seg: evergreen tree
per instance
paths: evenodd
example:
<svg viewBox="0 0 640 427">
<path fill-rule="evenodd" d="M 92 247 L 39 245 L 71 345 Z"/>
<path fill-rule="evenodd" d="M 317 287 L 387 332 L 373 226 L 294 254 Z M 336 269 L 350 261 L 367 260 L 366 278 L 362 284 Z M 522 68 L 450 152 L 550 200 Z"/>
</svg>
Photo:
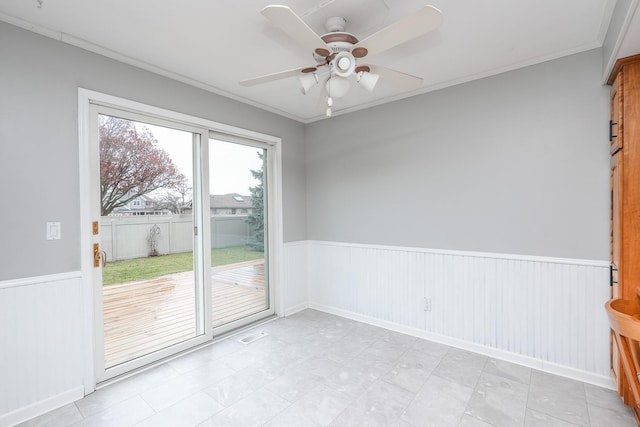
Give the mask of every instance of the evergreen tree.
<svg viewBox="0 0 640 427">
<path fill-rule="evenodd" d="M 250 187 L 252 206 L 252 211 L 248 216 L 247 221 L 251 226 L 253 230 L 253 237 L 249 243 L 249 244 L 254 250 L 264 252 L 264 242 L 265 244 L 264 233 L 265 228 L 264 225 L 264 156 L 262 152 L 257 152 L 258 156 L 262 160 L 262 164 L 260 170 L 250 170 L 253 176 L 259 183 L 254 187 Z"/>
</svg>

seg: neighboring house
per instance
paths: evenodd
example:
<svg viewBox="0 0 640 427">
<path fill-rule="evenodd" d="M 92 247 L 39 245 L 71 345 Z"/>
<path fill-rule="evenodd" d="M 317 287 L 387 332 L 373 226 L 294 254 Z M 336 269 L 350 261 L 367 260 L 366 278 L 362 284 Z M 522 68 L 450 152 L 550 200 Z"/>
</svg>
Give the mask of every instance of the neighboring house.
<svg viewBox="0 0 640 427">
<path fill-rule="evenodd" d="M 211 215 L 249 215 L 252 211 L 252 203 L 251 196 L 241 195 L 233 193 L 222 195 L 210 195 L 210 203 Z"/>
<path fill-rule="evenodd" d="M 109 216 L 131 216 L 154 215 L 171 215 L 171 210 L 158 206 L 158 202 L 148 195 L 142 195 L 132 200 L 124 206 L 114 209 Z"/>
</svg>

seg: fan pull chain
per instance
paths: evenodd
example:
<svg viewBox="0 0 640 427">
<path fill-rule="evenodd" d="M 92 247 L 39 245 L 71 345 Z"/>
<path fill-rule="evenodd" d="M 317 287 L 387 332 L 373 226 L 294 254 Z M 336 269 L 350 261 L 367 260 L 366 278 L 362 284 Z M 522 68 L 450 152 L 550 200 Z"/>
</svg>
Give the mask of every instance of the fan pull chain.
<svg viewBox="0 0 640 427">
<path fill-rule="evenodd" d="M 331 109 L 333 102 L 331 95 L 331 75 L 327 81 L 328 88 L 327 86 L 327 89 L 328 93 L 327 98 L 327 102 L 326 117 L 331 117 L 332 113 L 332 109 Z M 331 68 L 331 63 L 330 66 Z"/>
</svg>

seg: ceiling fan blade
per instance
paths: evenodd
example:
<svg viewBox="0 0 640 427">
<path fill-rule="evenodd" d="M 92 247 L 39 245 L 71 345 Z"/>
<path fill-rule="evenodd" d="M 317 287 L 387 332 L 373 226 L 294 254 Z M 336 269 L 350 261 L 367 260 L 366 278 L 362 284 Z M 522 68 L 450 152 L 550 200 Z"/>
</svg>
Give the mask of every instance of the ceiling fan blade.
<svg viewBox="0 0 640 427">
<path fill-rule="evenodd" d="M 252 86 L 274 81 L 294 76 L 299 75 L 305 70 L 311 67 L 303 67 L 279 72 L 261 76 L 241 81 L 238 83 L 242 86 Z"/>
<path fill-rule="evenodd" d="M 368 56 L 377 54 L 425 34 L 438 28 L 441 24 L 443 19 L 442 14 L 439 10 L 432 6 L 426 6 L 421 9 L 395 22 L 366 38 L 353 46 L 352 51 L 354 51 L 358 48 L 365 48 Z"/>
<path fill-rule="evenodd" d="M 316 52 L 322 56 L 327 56 L 333 52 L 329 46 L 289 7 L 282 5 L 273 5 L 264 7 L 262 14 L 273 24 L 277 26 L 304 47 L 313 52 L 320 48 L 321 52 Z"/>
<path fill-rule="evenodd" d="M 417 89 L 421 87 L 423 83 L 423 79 L 419 77 L 408 74 L 395 70 L 380 66 L 368 64 L 371 73 L 380 74 L 380 82 L 382 82 L 386 85 L 392 85 L 395 89 L 403 91 L 408 91 Z"/>
</svg>

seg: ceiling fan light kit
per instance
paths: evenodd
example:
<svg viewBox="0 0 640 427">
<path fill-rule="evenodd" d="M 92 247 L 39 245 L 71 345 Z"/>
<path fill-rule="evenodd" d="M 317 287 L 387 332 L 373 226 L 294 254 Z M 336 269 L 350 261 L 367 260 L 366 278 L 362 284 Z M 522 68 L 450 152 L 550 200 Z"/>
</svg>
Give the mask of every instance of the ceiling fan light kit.
<svg viewBox="0 0 640 427">
<path fill-rule="evenodd" d="M 347 20 L 342 17 L 330 17 L 324 22 L 327 33 L 321 36 L 317 34 L 289 7 L 281 5 L 271 5 L 264 8 L 261 12 L 271 23 L 280 28 L 296 41 L 310 50 L 316 61 L 315 66 L 308 66 L 267 75 L 239 82 L 244 86 L 251 86 L 278 80 L 297 75 L 302 93 L 306 95 L 319 81 L 318 73 L 328 73 L 323 87 L 327 93 L 327 105 L 326 116 L 331 118 L 332 112 L 333 98 L 342 98 L 350 88 L 349 78 L 355 75 L 356 82 L 369 92 L 373 92 L 380 78 L 390 83 L 403 82 L 403 86 L 419 87 L 422 83 L 422 78 L 379 66 L 374 67 L 378 73 L 372 73 L 370 66 L 357 64 L 358 59 L 377 54 L 437 29 L 442 24 L 442 13 L 432 6 L 426 6 L 411 14 L 393 23 L 360 41 L 352 34 L 344 32 Z"/>
<path fill-rule="evenodd" d="M 379 75 L 364 71 L 357 72 L 356 78 L 357 82 L 368 91 L 372 93 L 376 85 L 380 76 Z"/>
<path fill-rule="evenodd" d="M 298 76 L 301 87 L 302 94 L 307 94 L 308 91 L 319 82 L 318 76 L 315 72 L 303 73 Z"/>
<path fill-rule="evenodd" d="M 340 98 L 344 96 L 349 91 L 350 85 L 348 79 L 341 77 L 337 76 L 333 76 L 327 79 L 326 85 L 326 89 L 329 97 L 336 98 Z"/>
</svg>

